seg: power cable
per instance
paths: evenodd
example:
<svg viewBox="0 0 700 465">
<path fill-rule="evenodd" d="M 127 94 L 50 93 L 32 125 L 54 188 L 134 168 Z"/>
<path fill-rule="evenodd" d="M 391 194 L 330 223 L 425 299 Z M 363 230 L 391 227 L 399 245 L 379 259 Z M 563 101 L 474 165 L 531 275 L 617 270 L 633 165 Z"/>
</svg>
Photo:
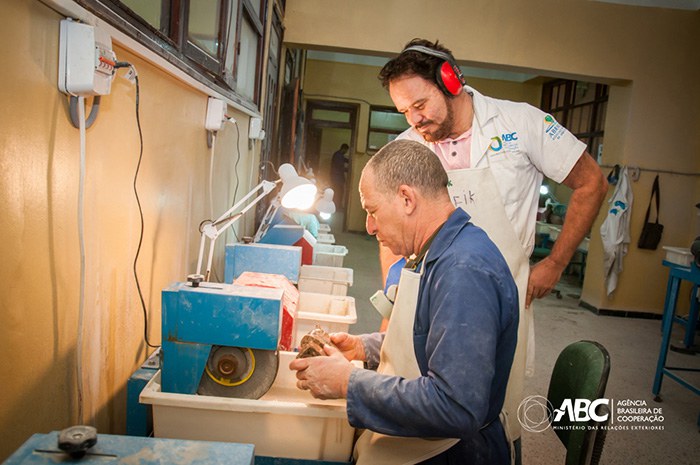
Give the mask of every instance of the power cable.
<svg viewBox="0 0 700 465">
<path fill-rule="evenodd" d="M 144 230 L 144 221 L 143 212 L 137 186 L 137 182 L 143 157 L 143 135 L 140 120 L 140 89 L 138 75 L 134 66 L 127 62 L 116 62 L 115 68 L 129 67 L 133 75 L 135 86 L 135 112 L 139 138 L 140 147 L 138 160 L 133 182 L 133 189 L 139 213 L 140 224 L 139 239 L 136 253 L 133 262 L 133 273 L 143 314 L 144 326 L 144 340 L 148 347 L 157 348 L 161 345 L 155 345 L 151 343 L 149 339 L 148 322 L 148 314 L 140 283 L 138 275 L 137 266 L 138 260 L 143 242 Z"/>
</svg>

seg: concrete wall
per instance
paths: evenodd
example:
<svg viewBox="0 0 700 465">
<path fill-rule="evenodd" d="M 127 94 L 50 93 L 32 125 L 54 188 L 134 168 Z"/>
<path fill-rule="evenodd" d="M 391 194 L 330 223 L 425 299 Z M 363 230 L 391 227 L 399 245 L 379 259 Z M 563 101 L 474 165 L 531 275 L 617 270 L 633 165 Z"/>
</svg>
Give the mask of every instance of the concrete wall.
<svg viewBox="0 0 700 465">
<path fill-rule="evenodd" d="M 119 72 L 109 96 L 103 97 L 99 116 L 87 133 L 84 208 L 85 264 L 84 319 L 79 329 L 80 262 L 78 225 L 79 131 L 69 123 L 68 100 L 57 88 L 59 22 L 63 17 L 37 0 L 0 1 L 0 57 L 4 64 L 0 76 L 0 202 L 3 206 L 0 280 L 6 285 L 0 301 L 0 432 L 0 462 L 33 433 L 44 433 L 82 422 L 95 425 L 101 433 L 124 433 L 126 380 L 152 350 L 144 344 L 144 320 L 132 270 L 139 239 L 140 219 L 132 187 L 139 154 L 139 140 L 135 115 L 135 87 Z M 140 114 L 144 146 L 138 184 L 145 226 L 137 270 L 147 310 L 151 343 L 160 344 L 160 290 L 172 282 L 184 280 L 195 269 L 199 242 L 198 224 L 210 216 L 208 196 L 210 156 L 203 127 L 208 96 L 167 74 L 118 44 L 114 46 L 119 59 L 135 64 L 140 76 Z M 219 132 L 214 159 L 213 210 L 217 217 L 231 205 L 235 184 L 236 143 L 240 148 L 238 199 L 257 181 L 257 158 L 246 140 L 248 117 L 229 108 L 241 126 L 241 139 L 230 124 Z M 223 279 L 223 245 L 234 238 L 229 232 L 217 242 L 216 273 Z M 252 233 L 253 219 L 251 214 L 240 222 L 240 232 Z M 83 372 L 82 384 L 78 384 L 76 372 L 79 365 Z M 78 346 L 78 331 L 82 331 L 82 351 Z M 77 399 L 80 385 L 83 401 Z"/>
</svg>

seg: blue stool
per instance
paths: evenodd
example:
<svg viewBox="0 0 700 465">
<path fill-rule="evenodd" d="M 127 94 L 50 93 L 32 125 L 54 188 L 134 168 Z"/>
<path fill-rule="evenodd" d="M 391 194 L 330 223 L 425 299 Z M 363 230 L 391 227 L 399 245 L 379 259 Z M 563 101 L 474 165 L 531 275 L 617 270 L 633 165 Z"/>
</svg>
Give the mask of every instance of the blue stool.
<svg viewBox="0 0 700 465">
<path fill-rule="evenodd" d="M 655 401 L 661 401 L 660 393 L 663 377 L 667 376 L 698 395 L 700 395 L 700 389 L 676 374 L 676 371 L 700 372 L 700 369 L 679 367 L 667 367 L 666 362 L 671 336 L 673 322 L 684 324 L 685 330 L 684 343 L 686 347 L 692 347 L 694 339 L 694 333 L 698 318 L 698 306 L 697 291 L 700 284 L 700 270 L 696 264 L 692 263 L 690 268 L 681 266 L 664 260 L 662 264 L 670 269 L 662 321 L 662 341 L 652 391 Z M 675 316 L 679 287 L 683 280 L 693 283 L 693 298 L 691 302 L 689 315 L 687 319 Z M 697 423 L 700 427 L 700 416 Z"/>
</svg>

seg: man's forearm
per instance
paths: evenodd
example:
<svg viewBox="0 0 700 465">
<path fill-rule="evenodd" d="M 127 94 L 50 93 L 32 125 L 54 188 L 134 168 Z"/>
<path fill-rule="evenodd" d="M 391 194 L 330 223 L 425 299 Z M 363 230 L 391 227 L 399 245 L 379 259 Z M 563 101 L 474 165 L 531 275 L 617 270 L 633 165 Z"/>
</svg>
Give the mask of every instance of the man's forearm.
<svg viewBox="0 0 700 465">
<path fill-rule="evenodd" d="M 580 195 L 584 200 L 577 199 L 574 192 L 571 197 L 562 230 L 554 243 L 549 258 L 563 270 L 568 264 L 576 250 L 590 229 L 592 224 L 596 217 L 601 203 L 596 201 L 595 205 L 591 205 L 591 200 L 584 194 Z"/>
<path fill-rule="evenodd" d="M 581 162 L 575 168 L 578 179 L 572 187 L 573 191 L 570 198 L 564 223 L 560 234 L 554 244 L 549 259 L 556 264 L 563 270 L 588 232 L 589 232 L 607 192 L 607 181 L 597 165 L 590 155 L 583 153 Z"/>
</svg>

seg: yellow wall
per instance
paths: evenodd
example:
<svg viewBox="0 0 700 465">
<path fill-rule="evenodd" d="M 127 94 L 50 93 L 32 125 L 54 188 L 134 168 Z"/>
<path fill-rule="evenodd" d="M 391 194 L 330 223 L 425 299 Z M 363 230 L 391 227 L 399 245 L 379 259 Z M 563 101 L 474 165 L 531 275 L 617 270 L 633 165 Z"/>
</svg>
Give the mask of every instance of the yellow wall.
<svg viewBox="0 0 700 465">
<path fill-rule="evenodd" d="M 691 173 L 700 173 L 700 139 L 696 136 L 700 121 L 700 62 L 696 59 L 700 33 L 700 13 L 693 11 L 633 7 L 581 0 L 540 0 L 520 1 L 502 0 L 440 1 L 428 8 L 419 0 L 392 1 L 288 0 L 285 20 L 287 45 L 341 51 L 364 51 L 375 54 L 393 56 L 413 37 L 442 40 L 462 63 L 611 84 L 603 159 L 605 165 L 621 164 Z M 662 308 L 667 271 L 660 265 L 664 251 L 642 251 L 631 245 L 617 289 L 611 300 L 605 296 L 602 271 L 602 252 L 599 229 L 606 210 L 605 206 L 594 226 L 582 299 L 597 308 L 660 313 Z M 661 174 L 662 197 L 661 220 L 666 225 L 662 245 L 689 246 L 698 221 L 694 205 L 700 198 L 700 177 Z M 654 173 L 643 172 L 640 181 L 634 184 L 635 205 L 632 212 L 631 231 L 634 243 L 639 235 Z"/>
<path fill-rule="evenodd" d="M 77 213 L 79 168 L 79 131 L 69 123 L 67 98 L 57 90 L 59 15 L 36 0 L 0 1 L 0 57 L 5 65 L 0 73 L 0 180 L 0 202 L 3 206 L 0 279 L 5 284 L 0 315 L 0 399 L 0 462 L 33 433 L 62 429 L 82 421 L 96 426 L 103 433 L 124 433 L 126 380 L 150 353 L 143 341 L 144 322 L 131 268 L 139 240 L 139 216 L 132 188 L 139 151 L 134 86 L 123 78 L 124 69 L 114 81 L 111 95 L 102 98 L 101 111 L 94 125 L 87 130 L 84 224 L 86 257 L 86 276 L 82 354 L 83 419 L 79 418 L 78 386 L 76 381 L 80 268 Z M 118 45 L 115 49 L 119 59 L 135 64 L 140 76 L 140 117 L 143 130 L 144 150 L 138 186 L 146 226 L 137 271 L 148 311 L 151 343 L 160 343 L 160 290 L 171 282 L 183 280 L 196 267 L 200 221 L 210 217 L 207 197 L 210 153 L 203 128 L 208 96 L 183 84 Z M 230 206 L 235 184 L 236 142 L 241 150 L 239 198 L 250 189 L 251 173 L 257 164 L 245 138 L 238 140 L 235 129 L 228 124 L 219 134 L 214 161 L 214 211 L 217 216 Z M 223 278 L 223 244 L 232 238 L 230 233 L 217 241 L 217 274 Z M 241 134 L 247 134 L 248 117 L 230 109 L 241 125 Z M 245 216 L 240 230 L 252 233 L 253 217 Z"/>
</svg>

